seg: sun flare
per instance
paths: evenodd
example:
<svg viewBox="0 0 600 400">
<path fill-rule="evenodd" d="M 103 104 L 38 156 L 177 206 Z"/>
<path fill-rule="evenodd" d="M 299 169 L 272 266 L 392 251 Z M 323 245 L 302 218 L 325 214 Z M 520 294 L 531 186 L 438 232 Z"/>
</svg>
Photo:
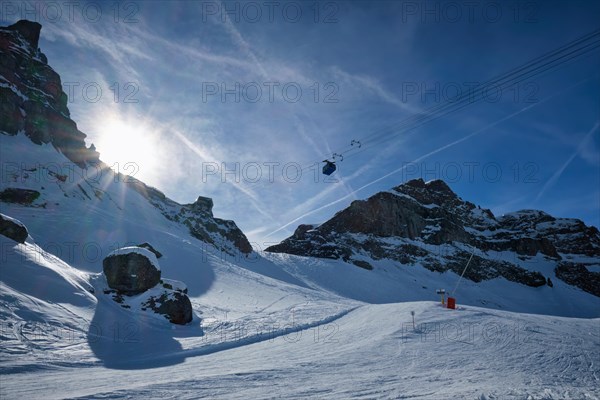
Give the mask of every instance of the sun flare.
<svg viewBox="0 0 600 400">
<path fill-rule="evenodd" d="M 102 130 L 97 147 L 100 152 L 100 159 L 110 166 L 116 171 L 126 174 L 139 177 L 140 174 L 146 176 L 150 175 L 157 165 L 158 153 L 158 146 L 153 133 L 147 128 L 143 126 L 136 126 L 131 123 L 129 123 L 116 119 L 111 121 L 107 124 L 106 128 Z"/>
</svg>

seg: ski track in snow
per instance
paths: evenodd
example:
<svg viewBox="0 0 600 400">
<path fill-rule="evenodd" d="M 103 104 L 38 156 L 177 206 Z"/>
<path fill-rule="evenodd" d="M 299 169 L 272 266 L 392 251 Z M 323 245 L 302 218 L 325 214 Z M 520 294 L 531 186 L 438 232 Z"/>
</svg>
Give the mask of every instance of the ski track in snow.
<svg viewBox="0 0 600 400">
<path fill-rule="evenodd" d="M 5 375 L 7 398 L 36 398 L 36 393 L 44 393 L 44 398 L 121 398 L 130 396 L 156 398 L 315 398 L 470 398 L 474 399 L 535 398 L 598 398 L 597 379 L 598 370 L 585 354 L 597 354 L 600 338 L 593 330 L 598 321 L 574 320 L 552 317 L 532 316 L 467 307 L 458 311 L 447 310 L 432 302 L 402 304 L 364 305 L 344 314 L 337 319 L 323 322 L 338 326 L 334 336 L 319 337 L 314 329 L 299 330 L 300 335 L 279 336 L 253 343 L 243 341 L 202 351 L 191 350 L 186 352 L 184 362 L 156 368 L 125 368 L 116 370 L 94 365 L 79 369 L 61 367 L 18 374 Z M 448 331 L 457 325 L 473 328 L 460 335 Z M 409 310 L 415 310 L 419 321 L 413 331 Z M 427 323 L 432 330 L 424 329 Z"/>
</svg>

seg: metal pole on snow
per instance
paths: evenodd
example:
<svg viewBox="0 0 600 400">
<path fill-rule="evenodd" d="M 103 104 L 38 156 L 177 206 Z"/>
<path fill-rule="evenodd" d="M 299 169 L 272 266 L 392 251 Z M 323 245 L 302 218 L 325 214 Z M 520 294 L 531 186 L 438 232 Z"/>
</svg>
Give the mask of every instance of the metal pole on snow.
<svg viewBox="0 0 600 400">
<path fill-rule="evenodd" d="M 469 259 L 454 289 L 451 294 L 452 296 L 453 298 L 454 296 L 454 294 L 460 283 L 471 261 L 473 257 L 476 247 L 473 247 L 473 250 Z"/>
</svg>

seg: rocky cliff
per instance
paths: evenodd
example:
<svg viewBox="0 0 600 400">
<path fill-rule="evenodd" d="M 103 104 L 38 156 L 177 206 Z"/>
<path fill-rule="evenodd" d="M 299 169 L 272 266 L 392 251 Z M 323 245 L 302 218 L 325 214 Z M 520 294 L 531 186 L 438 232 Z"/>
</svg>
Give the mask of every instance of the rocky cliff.
<svg viewBox="0 0 600 400">
<path fill-rule="evenodd" d="M 369 260 L 387 259 L 403 264 L 421 265 L 428 269 L 441 272 L 449 270 L 461 274 L 469 258 L 474 255 L 464 277 L 477 282 L 499 277 L 534 287 L 548 284 L 549 273 L 537 271 L 535 266 L 552 264 L 554 268 L 552 276 L 600 297 L 600 273 L 592 271 L 587 267 L 600 266 L 600 233 L 596 227 L 586 225 L 580 220 L 553 217 L 541 211 L 525 210 L 497 217 L 491 211 L 461 199 L 441 180 L 426 182 L 417 178 L 386 192 L 380 192 L 365 200 L 358 200 L 321 225 L 300 225 L 291 237 L 274 246 L 269 247 L 265 251 L 326 258 L 339 258 L 364 268 L 373 269 Z"/>
<path fill-rule="evenodd" d="M 35 144 L 50 143 L 70 160 L 81 167 L 85 167 L 87 163 L 97 163 L 99 155 L 92 146 L 86 148 L 84 139 L 86 135 L 78 130 L 75 122 L 71 120 L 67 104 L 67 95 L 63 92 L 60 76 L 48 65 L 46 56 L 38 48 L 41 27 L 39 23 L 22 20 L 12 25 L 0 28 L 0 115 L 0 131 L 9 135 L 15 135 L 23 131 Z"/>
<path fill-rule="evenodd" d="M 247 238 L 234 222 L 215 218 L 212 213 L 212 200 L 202 197 L 194 204 L 182 205 L 168 198 L 161 192 L 132 177 L 128 177 L 113 173 L 101 160 L 93 144 L 86 148 L 85 141 L 86 135 L 77 129 L 76 123 L 71 119 L 67 104 L 68 98 L 62 89 L 61 78 L 48 64 L 46 57 L 38 47 L 41 28 L 39 23 L 23 20 L 7 27 L 0 27 L 0 135 L 11 136 L 24 135 L 30 139 L 32 147 L 27 146 L 21 150 L 28 153 L 27 160 L 32 161 L 31 151 L 38 145 L 50 144 L 75 165 L 38 162 L 24 162 L 24 158 L 11 154 L 11 161 L 3 159 L 5 163 L 0 184 L 0 203 L 9 203 L 27 207 L 59 206 L 58 197 L 77 198 L 84 202 L 109 201 L 119 208 L 105 189 L 110 182 L 115 182 L 137 192 L 162 212 L 165 217 L 185 225 L 196 238 L 230 254 L 240 252 L 246 255 L 253 250 Z M 40 182 L 47 183 L 41 187 Z"/>
</svg>

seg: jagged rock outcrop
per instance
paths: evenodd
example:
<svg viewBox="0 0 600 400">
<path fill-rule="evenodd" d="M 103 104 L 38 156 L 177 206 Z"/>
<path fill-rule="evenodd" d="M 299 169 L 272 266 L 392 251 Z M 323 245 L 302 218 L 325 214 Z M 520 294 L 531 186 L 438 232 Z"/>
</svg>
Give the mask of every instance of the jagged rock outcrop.
<svg viewBox="0 0 600 400">
<path fill-rule="evenodd" d="M 201 240 L 218 247 L 223 247 L 222 238 L 224 238 L 233 244 L 242 253 L 247 254 L 252 252 L 252 247 L 247 238 L 233 221 L 220 219 L 213 216 L 212 209 L 213 204 L 212 199 L 200 196 L 195 202 L 191 204 L 183 205 L 175 218 L 187 226 L 190 230 L 191 234 Z"/>
<path fill-rule="evenodd" d="M 157 259 L 160 259 L 162 257 L 162 253 L 157 250 L 150 244 L 146 242 L 143 243 L 136 246 L 139 247 L 144 248 L 150 251 L 155 255 Z"/>
<path fill-rule="evenodd" d="M 42 26 L 37 22 L 30 21 L 26 20 L 21 20 L 10 26 L 6 27 L 6 30 L 18 32 L 25 41 L 30 44 L 33 49 L 38 49 L 38 45 Z"/>
<path fill-rule="evenodd" d="M 12 136 L 23 133 L 35 144 L 51 144 L 75 164 L 90 174 L 83 172 L 78 176 L 105 177 L 114 177 L 114 181 L 127 186 L 139 193 L 162 212 L 165 217 L 186 225 L 193 236 L 214 246 L 217 252 L 223 251 L 229 254 L 249 254 L 253 249 L 246 237 L 233 221 L 224 220 L 214 217 L 212 211 L 212 199 L 200 196 L 194 204 L 181 205 L 168 198 L 164 193 L 132 177 L 116 174 L 101 161 L 94 145 L 85 146 L 85 134 L 79 131 L 75 122 L 70 119 L 67 96 L 62 89 L 61 77 L 47 64 L 47 59 L 38 47 L 41 27 L 40 23 L 23 20 L 7 27 L 0 27 L 0 134 Z M 28 165 L 15 163 L 4 171 L 3 182 L 0 182 L 0 201 L 34 207 L 43 207 L 47 205 L 43 194 L 36 190 L 8 186 L 16 185 L 29 180 L 42 179 L 55 184 L 65 197 L 77 197 L 84 201 L 114 201 L 99 183 L 94 187 L 94 179 L 77 179 L 77 184 L 72 184 L 76 179 L 62 175 L 43 165 Z"/>
<path fill-rule="evenodd" d="M 364 268 L 372 267 L 365 259 L 379 260 L 387 259 L 410 265 L 418 264 L 428 269 L 441 272 L 451 270 L 460 275 L 470 255 L 468 248 L 476 248 L 476 254 L 465 274 L 466 278 L 476 282 L 500 277 L 534 287 L 547 284 L 547 278 L 540 273 L 523 268 L 519 262 L 540 256 L 556 264 L 568 255 L 586 257 L 591 264 L 600 260 L 600 235 L 597 228 L 587 226 L 581 221 L 573 219 L 555 218 L 541 211 L 524 210 L 496 218 L 491 211 L 461 199 L 441 180 L 426 182 L 416 178 L 386 192 L 378 193 L 365 200 L 358 200 L 321 225 L 300 225 L 291 237 L 274 246 L 268 247 L 266 251 L 325 258 L 342 259 Z M 583 283 L 584 272 L 570 275 L 569 283 L 588 291 Z M 501 251 L 514 254 L 513 259 L 507 260 L 496 257 Z M 564 280 L 567 275 L 561 272 L 557 277 Z M 580 266 L 586 270 L 583 262 Z"/>
<path fill-rule="evenodd" d="M 600 273 L 589 271 L 586 266 L 581 264 L 568 262 L 560 262 L 555 269 L 555 273 L 557 277 L 567 283 L 578 287 L 585 291 L 600 297 Z"/>
<path fill-rule="evenodd" d="M 166 218 L 185 225 L 193 236 L 202 241 L 214 246 L 217 250 L 232 254 L 237 253 L 248 254 L 252 252 L 252 247 L 246 236 L 237 226 L 234 221 L 215 218 L 212 211 L 213 205 L 213 200 L 207 197 L 199 196 L 194 203 L 181 205 L 171 200 L 156 188 L 151 187 L 132 177 L 128 177 L 124 182 L 151 202 L 151 204 L 158 208 Z"/>
<path fill-rule="evenodd" d="M 0 213 L 0 234 L 13 240 L 19 243 L 23 243 L 27 240 L 28 234 L 27 228 L 19 221 L 6 215 Z"/>
<path fill-rule="evenodd" d="M 24 132 L 35 144 L 50 143 L 70 160 L 84 169 L 88 163 L 97 163 L 99 155 L 92 146 L 87 148 L 84 140 L 86 135 L 78 130 L 76 124 L 70 119 L 67 104 L 67 96 L 63 91 L 60 77 L 47 63 L 47 58 L 38 48 L 41 25 L 36 22 L 22 20 L 8 27 L 0 27 L 0 116 L 0 133 L 12 135 Z"/>
<path fill-rule="evenodd" d="M 192 321 L 193 317 L 193 311 L 191 303 L 187 295 L 180 291 L 167 289 L 157 296 L 152 296 L 141 305 L 145 308 L 149 308 L 155 312 L 164 316 L 172 323 L 182 325 Z"/>
<path fill-rule="evenodd" d="M 237 226 L 234 221 L 215 218 L 212 212 L 213 203 L 212 199 L 206 197 L 200 196 L 195 203 L 180 205 L 171 201 L 153 201 L 153 204 L 160 209 L 167 218 L 187 226 L 191 234 L 198 239 L 207 243 L 213 246 L 218 250 L 233 255 L 236 253 L 248 254 L 252 252 L 252 247 L 246 236 Z"/>
</svg>

